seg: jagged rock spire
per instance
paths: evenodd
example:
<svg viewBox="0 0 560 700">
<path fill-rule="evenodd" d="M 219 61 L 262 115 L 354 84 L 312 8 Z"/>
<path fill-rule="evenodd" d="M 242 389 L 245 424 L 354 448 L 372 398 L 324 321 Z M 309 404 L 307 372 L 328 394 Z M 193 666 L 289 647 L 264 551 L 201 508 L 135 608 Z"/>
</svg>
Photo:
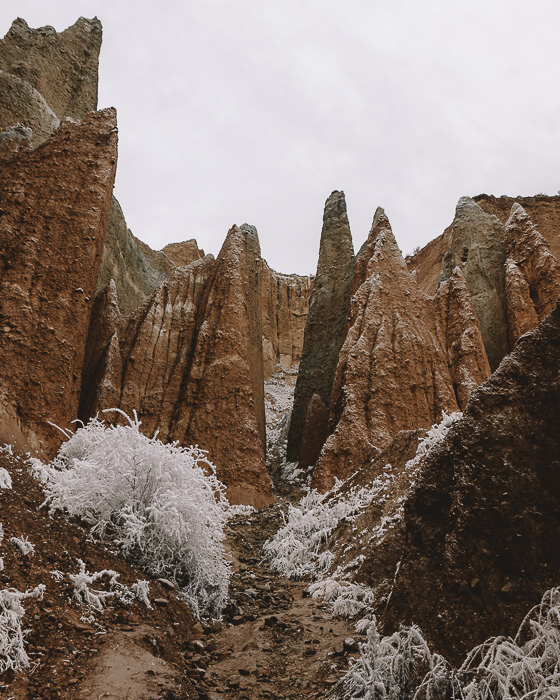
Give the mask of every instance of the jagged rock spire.
<svg viewBox="0 0 560 700">
<path fill-rule="evenodd" d="M 343 192 L 335 191 L 330 195 L 325 204 L 317 273 L 310 301 L 299 373 L 296 387 L 288 441 L 288 460 L 298 461 L 305 420 L 309 404 L 315 393 L 327 408 L 330 404 L 331 392 L 339 354 L 344 338 L 346 319 L 350 302 L 353 262 L 353 245 Z"/>
</svg>

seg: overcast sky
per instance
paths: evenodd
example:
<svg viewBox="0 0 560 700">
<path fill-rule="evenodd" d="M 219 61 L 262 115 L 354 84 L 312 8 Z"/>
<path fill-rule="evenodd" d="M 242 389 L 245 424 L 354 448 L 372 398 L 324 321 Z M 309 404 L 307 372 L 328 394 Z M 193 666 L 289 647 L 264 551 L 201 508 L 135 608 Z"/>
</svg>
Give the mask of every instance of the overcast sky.
<svg viewBox="0 0 560 700">
<path fill-rule="evenodd" d="M 116 106 L 119 120 L 119 160 L 116 191 L 131 230 L 155 249 L 193 236 L 207 252 L 217 253 L 230 226 L 247 222 L 258 228 L 263 256 L 281 272 L 315 273 L 324 201 L 333 189 L 344 189 L 356 249 L 366 239 L 376 206 L 384 206 L 404 254 L 436 237 L 451 221 L 460 195 L 556 193 L 560 186 L 560 3 L 556 0 L 249 0 L 20 0 L 0 5 L 0 34 L 4 35 L 17 14 L 34 27 L 50 24 L 61 32 L 81 15 L 101 18 L 105 33 L 100 62 L 99 107 Z"/>
</svg>

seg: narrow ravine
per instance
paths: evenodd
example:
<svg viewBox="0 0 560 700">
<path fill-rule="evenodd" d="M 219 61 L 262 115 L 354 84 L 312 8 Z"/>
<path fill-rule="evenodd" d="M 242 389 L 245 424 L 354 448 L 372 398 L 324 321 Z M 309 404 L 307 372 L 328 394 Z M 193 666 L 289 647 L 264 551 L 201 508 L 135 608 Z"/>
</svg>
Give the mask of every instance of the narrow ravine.
<svg viewBox="0 0 560 700">
<path fill-rule="evenodd" d="M 347 668 L 351 657 L 357 652 L 357 642 L 362 640 L 348 621 L 332 618 L 329 606 L 311 598 L 306 592 L 307 583 L 292 581 L 273 572 L 262 556 L 262 544 L 277 531 L 282 522 L 281 503 L 245 516 L 237 516 L 228 524 L 227 545 L 232 558 L 233 573 L 230 589 L 231 601 L 226 609 L 223 620 L 205 628 L 206 636 L 189 651 L 191 668 L 190 675 L 200 689 L 199 697 L 214 700 L 218 698 L 323 698 Z"/>
<path fill-rule="evenodd" d="M 226 527 L 226 549 L 232 562 L 231 599 L 224 612 L 223 620 L 204 626 L 205 637 L 194 643 L 186 656 L 190 665 L 189 675 L 200 692 L 199 697 L 214 700 L 221 698 L 324 698 L 346 669 L 352 657 L 357 655 L 358 644 L 363 638 L 347 620 L 333 618 L 330 606 L 310 597 L 306 590 L 309 582 L 296 582 L 281 576 L 272 570 L 262 551 L 263 543 L 273 536 L 283 524 L 283 514 L 289 503 L 299 500 L 304 491 L 305 474 L 295 473 L 294 466 L 285 464 L 285 443 L 296 375 L 294 370 L 279 372 L 265 384 L 267 417 L 267 449 L 278 502 L 269 508 L 235 516 Z"/>
</svg>

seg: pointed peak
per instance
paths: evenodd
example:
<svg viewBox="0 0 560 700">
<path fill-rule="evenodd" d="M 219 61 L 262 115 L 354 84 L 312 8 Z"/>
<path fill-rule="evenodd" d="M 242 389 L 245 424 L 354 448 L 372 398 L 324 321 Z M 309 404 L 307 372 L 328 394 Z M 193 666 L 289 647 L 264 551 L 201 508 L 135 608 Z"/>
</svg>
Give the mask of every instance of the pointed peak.
<svg viewBox="0 0 560 700">
<path fill-rule="evenodd" d="M 518 202 L 514 202 L 511 209 L 509 217 L 506 223 L 506 228 L 521 222 L 531 220 L 525 209 Z"/>
<path fill-rule="evenodd" d="M 326 200 L 324 210 L 324 221 L 331 218 L 347 217 L 347 209 L 344 192 L 334 190 Z"/>
<path fill-rule="evenodd" d="M 330 195 L 325 204 L 322 230 L 321 235 L 317 275 L 326 274 L 331 275 L 333 270 L 346 271 L 348 266 L 352 264 L 354 253 L 352 238 L 346 208 L 344 193 L 340 191 L 335 191 Z"/>
<path fill-rule="evenodd" d="M 456 206 L 456 210 L 455 214 L 456 218 L 461 218 L 466 213 L 470 211 L 483 211 L 479 205 L 470 197 L 466 196 L 463 196 L 459 198 Z"/>
<path fill-rule="evenodd" d="M 373 251 L 373 255 L 381 254 L 386 248 L 398 249 L 399 254 L 402 258 L 402 254 L 393 233 L 390 222 L 383 208 L 378 207 L 375 213 L 370 234 L 371 239 L 374 245 Z"/>
</svg>

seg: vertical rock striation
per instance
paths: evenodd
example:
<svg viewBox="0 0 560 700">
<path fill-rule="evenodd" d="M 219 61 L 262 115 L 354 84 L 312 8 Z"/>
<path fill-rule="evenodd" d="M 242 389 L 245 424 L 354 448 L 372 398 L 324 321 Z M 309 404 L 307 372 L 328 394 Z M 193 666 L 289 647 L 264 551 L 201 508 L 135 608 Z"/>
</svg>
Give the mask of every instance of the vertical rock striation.
<svg viewBox="0 0 560 700">
<path fill-rule="evenodd" d="M 196 444 L 209 452 L 209 457 L 216 466 L 218 477 L 226 484 L 230 501 L 264 506 L 272 501 L 271 484 L 266 468 L 260 285 L 261 258 L 256 230 L 249 225 L 231 229 L 217 259 L 207 256 L 175 271 L 136 312 L 125 318 L 115 311 L 117 304 L 114 283 L 98 297 L 88 343 L 90 350 L 83 389 L 82 417 L 86 418 L 105 408 L 116 407 L 128 413 L 137 410 L 145 431 L 150 434 L 158 430 L 162 440 L 177 440 L 182 444 Z"/>
<path fill-rule="evenodd" d="M 327 408 L 330 404 L 332 388 L 340 350 L 343 342 L 351 294 L 353 261 L 353 244 L 347 214 L 344 193 L 335 191 L 328 198 L 325 205 L 317 271 L 310 299 L 299 373 L 296 386 L 288 439 L 287 455 L 289 461 L 298 461 L 305 421 L 309 404 L 315 393 Z"/>
<path fill-rule="evenodd" d="M 260 283 L 260 293 L 262 304 L 262 319 L 264 376 L 266 380 L 275 373 L 277 364 L 286 370 L 300 362 L 303 346 L 305 328 L 313 284 L 313 278 L 309 276 L 287 275 L 274 272 L 263 259 L 261 266 Z"/>
<path fill-rule="evenodd" d="M 0 392 L 0 440 L 46 454 L 60 443 L 61 436 L 48 424 L 49 420 L 64 428 L 76 417 L 86 339 L 110 206 L 117 157 L 116 113 L 109 109 L 87 116 L 81 125 L 64 124 L 53 137 L 37 149 L 23 153 L 0 165 L 0 364 L 2 368 Z"/>
<path fill-rule="evenodd" d="M 431 299 L 421 290 L 408 270 L 395 240 L 388 220 L 383 210 L 378 208 L 368 240 L 361 250 L 355 264 L 356 284 L 363 280 L 352 298 L 347 334 L 341 351 L 334 384 L 329 417 L 329 435 L 317 463 L 313 477 L 313 485 L 322 491 L 331 488 L 335 478 L 346 478 L 372 460 L 379 451 L 388 447 L 400 431 L 429 427 L 440 420 L 443 412 L 453 412 L 466 402 L 473 388 L 490 373 L 477 322 L 464 279 L 457 269 L 436 299 Z"/>
<path fill-rule="evenodd" d="M 560 264 L 551 251 L 548 243 L 540 233 L 520 204 L 514 202 L 506 227 L 506 250 L 508 257 L 506 268 L 506 302 L 508 314 L 510 339 L 512 347 L 521 335 L 532 329 L 552 311 L 560 294 Z"/>
<path fill-rule="evenodd" d="M 443 236 L 449 241 L 448 249 L 443 258 L 442 281 L 450 277 L 455 267 L 459 266 L 467 282 L 480 325 L 483 340 L 491 369 L 495 369 L 510 349 L 507 327 L 507 313 L 505 303 L 505 274 L 504 269 L 506 257 L 504 227 L 495 216 L 486 214 L 471 198 L 463 197 L 458 202 L 454 220 Z"/>
</svg>

